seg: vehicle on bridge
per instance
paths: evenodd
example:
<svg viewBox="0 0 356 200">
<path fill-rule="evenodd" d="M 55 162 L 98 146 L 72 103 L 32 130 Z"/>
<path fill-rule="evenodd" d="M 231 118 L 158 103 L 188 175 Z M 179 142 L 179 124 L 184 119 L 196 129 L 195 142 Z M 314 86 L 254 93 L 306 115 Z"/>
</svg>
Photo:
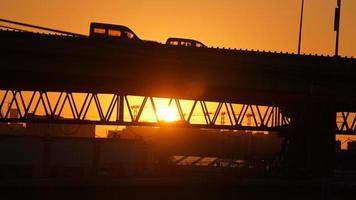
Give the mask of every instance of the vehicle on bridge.
<svg viewBox="0 0 356 200">
<path fill-rule="evenodd" d="M 90 25 L 90 31 L 89 38 L 106 39 L 114 40 L 133 41 L 141 41 L 135 33 L 129 28 L 125 26 L 102 23 L 92 22 Z"/>
<path fill-rule="evenodd" d="M 200 48 L 207 47 L 201 42 L 196 40 L 181 38 L 168 38 L 166 42 L 167 45 L 176 46 L 191 47 L 195 47 Z"/>
</svg>

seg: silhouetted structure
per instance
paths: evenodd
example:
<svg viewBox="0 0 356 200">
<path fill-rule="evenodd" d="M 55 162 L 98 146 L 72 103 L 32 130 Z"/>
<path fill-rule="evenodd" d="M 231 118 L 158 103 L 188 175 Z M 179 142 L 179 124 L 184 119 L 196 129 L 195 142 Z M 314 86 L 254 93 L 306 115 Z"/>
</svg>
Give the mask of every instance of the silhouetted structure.
<svg viewBox="0 0 356 200">
<path fill-rule="evenodd" d="M 149 101 L 153 97 L 169 97 L 209 101 L 229 102 L 250 105 L 267 105 L 275 107 L 280 112 L 275 119 L 279 132 L 286 140 L 287 166 L 303 173 L 323 176 L 331 174 L 334 164 L 336 112 L 350 112 L 356 110 L 356 84 L 354 80 L 356 60 L 351 58 L 303 55 L 296 55 L 284 53 L 208 48 L 178 48 L 152 42 L 143 42 L 131 43 L 116 41 L 91 39 L 87 37 L 50 35 L 15 31 L 0 31 L 0 53 L 2 62 L 1 69 L 3 76 L 0 88 L 5 91 L 12 92 L 15 96 L 24 90 L 37 91 L 43 94 L 47 91 L 67 92 L 66 95 L 76 92 L 91 94 L 91 99 L 97 102 L 96 94 L 101 93 L 116 94 L 118 108 L 122 110 L 126 94 L 130 94 L 146 96 Z M 100 123 L 125 125 L 122 115 L 117 117 L 117 121 L 111 122 L 104 113 L 100 112 Z M 10 119 L 1 115 L 0 121 L 7 122 L 36 121 L 25 116 L 19 119 Z M 351 134 L 356 132 L 355 119 L 348 128 L 337 131 Z M 75 115 L 76 121 L 81 121 L 79 110 Z M 284 127 L 286 119 L 290 119 L 289 127 Z M 171 123 L 176 126 L 185 126 L 185 123 Z M 48 121 L 58 123 L 59 121 L 49 117 Z M 234 128 L 244 128 L 236 123 Z M 158 126 L 167 126 L 163 123 L 157 123 Z M 139 125 L 134 122 L 126 125 Z M 268 127 L 260 126 L 261 130 Z"/>
</svg>

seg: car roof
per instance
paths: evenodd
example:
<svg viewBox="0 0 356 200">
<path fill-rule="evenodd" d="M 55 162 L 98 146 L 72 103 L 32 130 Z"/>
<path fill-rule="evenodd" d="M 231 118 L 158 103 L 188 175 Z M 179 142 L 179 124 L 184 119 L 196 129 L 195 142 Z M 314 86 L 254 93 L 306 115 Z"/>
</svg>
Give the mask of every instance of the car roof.
<svg viewBox="0 0 356 200">
<path fill-rule="evenodd" d="M 171 40 L 176 41 L 176 40 L 188 42 L 203 43 L 201 42 L 196 40 L 184 38 L 171 37 L 167 39 L 167 43 L 169 41 L 173 41 Z"/>
<path fill-rule="evenodd" d="M 108 28 L 118 29 L 121 30 L 125 31 L 129 31 L 133 33 L 134 33 L 131 29 L 127 27 L 122 25 L 110 24 L 105 23 L 91 22 L 90 26 L 93 27 Z"/>
<path fill-rule="evenodd" d="M 107 28 L 117 30 L 123 31 L 130 32 L 134 35 L 135 39 L 141 40 L 140 39 L 137 35 L 136 35 L 134 31 L 133 31 L 129 28 L 125 26 L 121 25 L 111 24 L 95 22 L 91 22 L 90 25 L 90 29 L 95 28 L 93 27 L 101 28 L 105 28 L 105 29 Z"/>
</svg>

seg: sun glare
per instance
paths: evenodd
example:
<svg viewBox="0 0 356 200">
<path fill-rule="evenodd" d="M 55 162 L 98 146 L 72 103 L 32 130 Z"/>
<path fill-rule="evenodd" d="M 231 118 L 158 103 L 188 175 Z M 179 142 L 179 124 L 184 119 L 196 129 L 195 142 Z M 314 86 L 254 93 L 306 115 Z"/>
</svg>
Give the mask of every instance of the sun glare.
<svg viewBox="0 0 356 200">
<path fill-rule="evenodd" d="M 161 121 L 172 122 L 177 121 L 178 119 L 176 110 L 170 107 L 162 106 L 158 108 L 157 111 L 158 116 Z"/>
</svg>

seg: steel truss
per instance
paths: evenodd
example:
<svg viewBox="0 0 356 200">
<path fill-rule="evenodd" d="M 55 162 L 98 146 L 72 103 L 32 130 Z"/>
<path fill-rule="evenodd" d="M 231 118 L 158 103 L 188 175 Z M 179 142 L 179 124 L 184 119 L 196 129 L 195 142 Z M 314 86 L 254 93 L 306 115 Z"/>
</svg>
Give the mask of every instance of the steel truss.
<svg viewBox="0 0 356 200">
<path fill-rule="evenodd" d="M 148 96 L 138 97 L 121 94 L 79 93 L 67 92 L 28 91 L 15 90 L 0 90 L 0 122 L 45 123 L 65 123 L 86 124 L 109 125 L 142 126 L 152 126 L 161 127 L 165 126 L 182 127 L 209 128 L 224 129 L 245 130 L 275 131 L 290 125 L 291 119 L 283 115 L 280 108 L 275 106 L 269 106 L 242 104 L 237 104 L 225 102 L 209 102 L 201 100 L 184 100 L 173 98 L 157 98 Z M 159 111 L 163 107 L 172 110 L 170 114 L 170 119 L 166 118 L 167 113 Z M 172 119 L 172 113 L 174 113 L 174 119 Z"/>
<path fill-rule="evenodd" d="M 356 112 L 338 112 L 337 115 L 337 133 L 342 134 L 348 135 L 349 134 L 356 134 Z"/>
</svg>

